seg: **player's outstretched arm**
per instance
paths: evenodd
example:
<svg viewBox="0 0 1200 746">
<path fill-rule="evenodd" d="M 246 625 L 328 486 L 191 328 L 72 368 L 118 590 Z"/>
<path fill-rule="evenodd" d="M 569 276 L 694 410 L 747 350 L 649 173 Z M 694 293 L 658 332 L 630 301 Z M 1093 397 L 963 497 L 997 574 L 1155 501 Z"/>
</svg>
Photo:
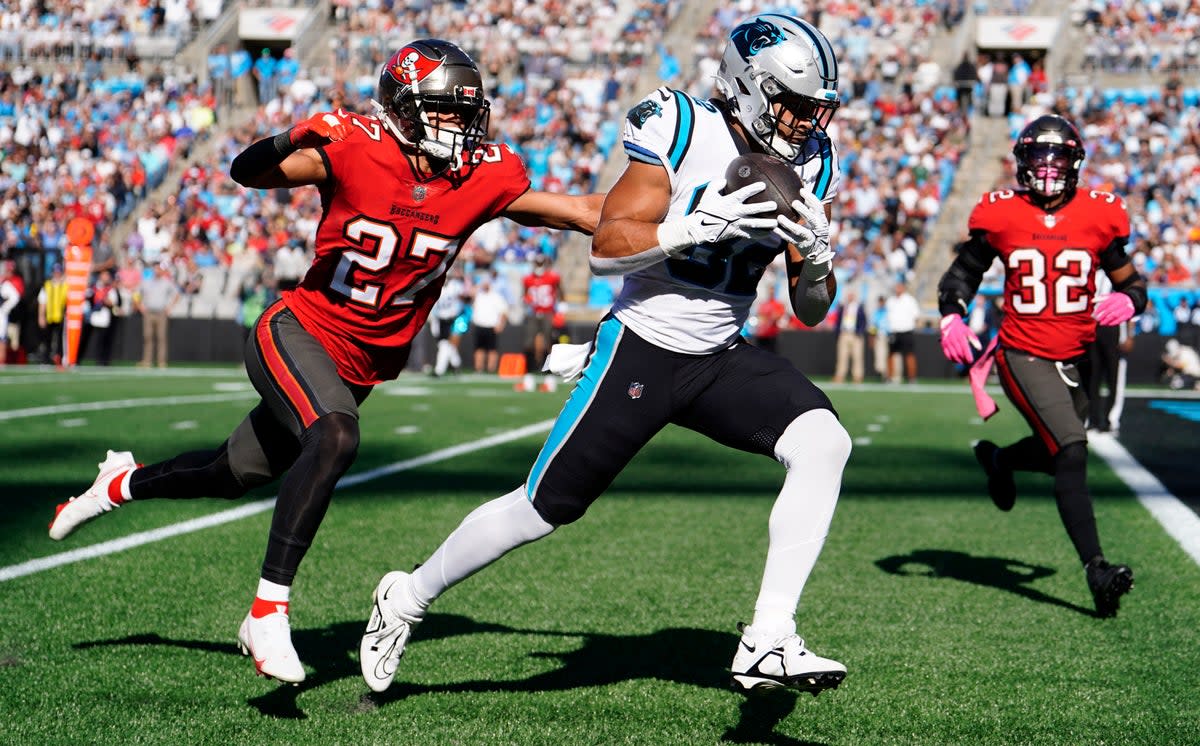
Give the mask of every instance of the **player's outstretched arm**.
<svg viewBox="0 0 1200 746">
<path fill-rule="evenodd" d="M 604 193 L 595 193 L 584 195 L 571 195 L 529 190 L 514 200 L 502 214 L 520 224 L 527 226 L 576 231 L 590 236 L 594 233 L 605 197 Z"/>
<path fill-rule="evenodd" d="M 746 238 L 761 238 L 777 227 L 774 202 L 745 202 L 766 188 L 762 182 L 748 185 L 727 195 L 722 194 L 724 179 L 708 184 L 700 197 L 695 210 L 688 215 L 664 221 L 670 204 L 671 186 L 666 170 L 660 166 L 632 161 L 607 195 L 593 242 L 590 265 L 596 275 L 615 275 L 626 274 L 652 265 L 697 245 Z"/>
<path fill-rule="evenodd" d="M 243 186 L 262 189 L 285 188 L 319 183 L 328 178 L 324 162 L 315 148 L 347 137 L 350 133 L 349 120 L 340 109 L 337 113 L 325 112 L 319 113 L 283 132 L 256 142 L 236 156 L 230 168 L 230 177 Z"/>
</svg>

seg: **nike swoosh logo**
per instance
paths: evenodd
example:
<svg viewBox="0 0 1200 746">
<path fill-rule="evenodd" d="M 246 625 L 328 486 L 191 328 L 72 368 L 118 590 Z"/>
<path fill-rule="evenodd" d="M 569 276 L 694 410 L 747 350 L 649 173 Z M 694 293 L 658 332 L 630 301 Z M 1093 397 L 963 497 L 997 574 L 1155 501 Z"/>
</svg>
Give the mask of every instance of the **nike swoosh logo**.
<svg viewBox="0 0 1200 746">
<path fill-rule="evenodd" d="M 756 651 L 756 645 L 749 644 L 742 640 L 741 643 L 748 651 L 752 653 Z"/>
<path fill-rule="evenodd" d="M 724 224 L 726 221 L 718 220 L 712 220 L 701 217 L 701 225 L 704 227 L 713 227 Z"/>
</svg>

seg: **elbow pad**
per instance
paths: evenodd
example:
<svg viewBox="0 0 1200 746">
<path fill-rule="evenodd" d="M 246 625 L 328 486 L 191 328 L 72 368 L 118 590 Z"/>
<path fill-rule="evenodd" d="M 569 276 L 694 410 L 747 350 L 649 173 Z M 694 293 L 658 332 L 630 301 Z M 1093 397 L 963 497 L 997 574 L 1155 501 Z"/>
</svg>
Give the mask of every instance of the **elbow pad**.
<svg viewBox="0 0 1200 746">
<path fill-rule="evenodd" d="M 792 292 L 791 300 L 793 310 L 799 320 L 807 326 L 813 327 L 820 323 L 825 317 L 831 304 L 831 300 L 826 280 L 811 281 L 801 276 Z"/>
<path fill-rule="evenodd" d="M 230 168 L 230 176 L 234 181 L 244 185 L 269 169 L 278 165 L 290 155 L 298 149 L 290 140 L 289 130 L 276 135 L 258 140 L 235 157 Z"/>
</svg>

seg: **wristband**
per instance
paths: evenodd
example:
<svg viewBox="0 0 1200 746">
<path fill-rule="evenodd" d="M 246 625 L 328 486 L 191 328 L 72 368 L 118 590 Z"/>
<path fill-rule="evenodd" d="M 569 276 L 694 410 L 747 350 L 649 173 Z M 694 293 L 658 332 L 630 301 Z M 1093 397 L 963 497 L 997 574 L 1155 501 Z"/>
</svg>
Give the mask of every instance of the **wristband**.
<svg viewBox="0 0 1200 746">
<path fill-rule="evenodd" d="M 300 148 L 291 141 L 291 135 L 293 128 L 289 129 L 276 135 L 273 139 L 273 143 L 277 153 L 283 158 L 285 158 L 300 149 Z"/>
</svg>

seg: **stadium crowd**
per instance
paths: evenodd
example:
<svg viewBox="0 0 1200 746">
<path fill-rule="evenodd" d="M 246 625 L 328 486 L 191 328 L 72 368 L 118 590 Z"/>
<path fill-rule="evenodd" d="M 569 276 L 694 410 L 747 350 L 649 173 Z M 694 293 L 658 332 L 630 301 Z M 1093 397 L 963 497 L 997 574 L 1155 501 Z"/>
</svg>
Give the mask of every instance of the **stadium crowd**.
<svg viewBox="0 0 1200 746">
<path fill-rule="evenodd" d="M 1125 73 L 1134 72 L 1185 71 L 1195 72 L 1200 69 L 1200 3 L 1195 0 L 1159 0 L 1155 2 L 1133 2 L 1129 0 L 1077 0 L 1072 7 L 1075 22 L 1085 28 L 1086 38 L 1083 66 L 1085 70 Z"/>
<path fill-rule="evenodd" d="M 576 193 L 591 191 L 620 134 L 624 106 L 643 67 L 653 63 L 667 84 L 700 96 L 709 96 L 720 49 L 732 25 L 752 9 L 748 1 L 723 5 L 703 24 L 686 61 L 675 60 L 658 39 L 683 3 L 641 0 L 626 17 L 617 2 L 415 4 L 388 10 L 373 4 L 333 2 L 328 55 L 260 54 L 215 48 L 207 75 L 148 65 L 130 57 L 128 74 L 117 74 L 110 63 L 128 57 L 131 35 L 154 32 L 185 40 L 218 15 L 222 4 L 178 2 L 131 6 L 48 3 L 48 13 L 29 13 L 21 3 L 0 3 L 0 56 L 17 63 L 0 73 L 0 233 L 6 254 L 36 245 L 47 249 L 46 272 L 70 218 L 82 214 L 97 223 L 100 262 L 116 273 L 128 313 L 134 310 L 140 283 L 164 264 L 183 295 L 172 315 L 251 320 L 262 304 L 304 272 L 321 207 L 315 189 L 286 193 L 239 189 L 227 176 L 231 158 L 249 143 L 327 107 L 369 112 L 378 70 L 394 39 L 426 35 L 452 37 L 479 59 L 491 91 L 493 134 L 523 155 L 535 188 Z M 842 61 L 842 104 L 829 129 L 841 152 L 842 179 L 832 227 L 839 282 L 865 301 L 868 318 L 883 319 L 879 304 L 909 274 L 949 191 L 968 139 L 970 101 L 950 84 L 951 73 L 935 60 L 936 45 L 964 18 L 964 1 L 825 2 L 808 14 L 826 31 Z M 1165 86 L 1134 95 L 1131 91 L 1065 90 L 1054 100 L 1035 76 L 1010 120 L 1015 128 L 1036 110 L 1064 109 L 1083 122 L 1090 149 L 1088 172 L 1098 185 L 1129 194 L 1138 266 L 1158 285 L 1191 289 L 1200 270 L 1197 157 L 1200 151 L 1195 94 L 1177 73 Z M 469 288 L 486 278 L 519 310 L 522 279 L 538 255 L 556 256 L 562 236 L 497 220 L 479 230 L 461 253 Z M 1109 21 L 1113 13 L 1134 20 L 1132 35 L 1185 42 L 1147 68 L 1185 70 L 1199 15 L 1194 2 L 1092 3 L 1079 20 L 1110 40 L 1126 32 Z M 63 33 L 86 27 L 90 46 L 75 57 L 36 40 L 48 29 Z M 252 76 L 260 99 L 251 114 L 237 107 L 229 80 Z M 179 185 L 163 198 L 145 199 L 175 165 L 195 152 L 205 154 L 179 174 Z M 613 297 L 613 280 L 594 278 L 588 302 L 599 309 Z M 1023 2 L 976 2 L 975 12 L 1021 13 Z M 786 278 L 778 266 L 760 294 L 782 297 Z M 125 219 L 135 225 L 118 247 L 109 245 L 111 229 Z M 29 64 L 73 59 L 75 64 Z"/>
</svg>

